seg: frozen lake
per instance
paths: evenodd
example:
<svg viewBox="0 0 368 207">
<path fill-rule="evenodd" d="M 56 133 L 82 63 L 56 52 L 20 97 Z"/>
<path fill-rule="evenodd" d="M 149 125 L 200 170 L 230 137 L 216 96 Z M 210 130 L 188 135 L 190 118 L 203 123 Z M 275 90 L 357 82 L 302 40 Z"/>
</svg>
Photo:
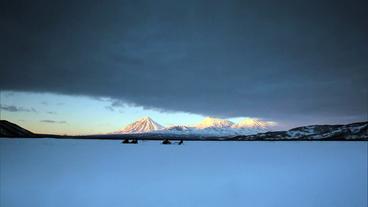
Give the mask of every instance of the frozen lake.
<svg viewBox="0 0 368 207">
<path fill-rule="evenodd" d="M 245 206 L 256 207 L 260 206 L 301 207 L 364 207 L 368 206 L 367 197 L 367 154 L 368 144 L 364 142 L 186 142 L 183 146 L 171 145 L 161 145 L 157 142 L 147 142 L 137 145 L 124 145 L 117 141 L 34 139 L 0 139 L 0 206 L 9 207 L 75 207 L 86 206 L 90 207 L 153 206 L 165 207 L 182 206 L 214 206 Z"/>
</svg>

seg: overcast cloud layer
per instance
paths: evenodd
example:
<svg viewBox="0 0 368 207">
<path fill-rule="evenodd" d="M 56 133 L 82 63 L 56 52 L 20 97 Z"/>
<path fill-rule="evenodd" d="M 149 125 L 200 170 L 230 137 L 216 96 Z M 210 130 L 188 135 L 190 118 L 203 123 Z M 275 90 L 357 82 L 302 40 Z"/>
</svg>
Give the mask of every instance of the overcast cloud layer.
<svg viewBox="0 0 368 207">
<path fill-rule="evenodd" d="M 7 90 L 45 92 L 109 97 L 138 105 L 173 111 L 182 111 L 224 117 L 250 116 L 281 120 L 317 120 L 321 119 L 338 120 L 347 119 L 358 120 L 367 119 L 368 43 L 367 1 L 198 1 L 135 1 L 2 1 L 0 8 L 1 21 L 0 46 L 0 89 Z"/>
</svg>

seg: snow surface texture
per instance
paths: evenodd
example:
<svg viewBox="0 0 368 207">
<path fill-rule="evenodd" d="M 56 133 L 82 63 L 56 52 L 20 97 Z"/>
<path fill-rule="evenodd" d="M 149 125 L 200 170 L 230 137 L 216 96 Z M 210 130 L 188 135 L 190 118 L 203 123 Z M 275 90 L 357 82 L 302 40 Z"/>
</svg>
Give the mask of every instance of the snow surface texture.
<svg viewBox="0 0 368 207">
<path fill-rule="evenodd" d="M 154 206 L 163 207 L 302 207 L 367 207 L 367 176 L 368 170 L 367 143 L 313 142 L 187 142 L 183 145 L 163 145 L 150 141 L 137 145 L 121 145 L 119 140 L 112 140 L 46 139 L 0 139 L 1 207 L 117 207 L 121 206 L 132 207 Z"/>
<path fill-rule="evenodd" d="M 184 126 L 178 126 L 166 127 L 166 128 L 155 122 L 149 117 L 145 117 L 127 126 L 121 130 L 114 133 L 117 134 L 126 134 L 149 133 L 159 134 L 182 135 L 189 135 L 212 136 L 226 136 L 247 135 L 260 133 L 270 131 L 270 124 L 259 120 L 251 119 L 246 119 L 236 124 L 228 120 L 209 117 L 206 118 L 194 127 Z"/>
</svg>

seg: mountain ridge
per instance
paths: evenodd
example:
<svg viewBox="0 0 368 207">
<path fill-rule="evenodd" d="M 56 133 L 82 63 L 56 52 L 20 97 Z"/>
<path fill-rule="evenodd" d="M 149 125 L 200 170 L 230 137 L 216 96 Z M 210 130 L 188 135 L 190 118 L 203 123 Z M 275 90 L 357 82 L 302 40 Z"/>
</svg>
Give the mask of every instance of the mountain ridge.
<svg viewBox="0 0 368 207">
<path fill-rule="evenodd" d="M 368 121 L 364 121 L 362 122 L 357 122 L 349 124 L 341 125 L 311 125 L 293 128 L 289 130 L 285 131 L 276 131 L 256 134 L 254 135 L 242 136 L 238 136 L 231 138 L 235 141 L 250 140 L 270 140 L 268 141 L 277 140 L 368 140 Z"/>
<path fill-rule="evenodd" d="M 187 126 L 178 126 L 164 127 L 156 122 L 155 122 L 149 117 L 145 117 L 128 125 L 124 128 L 113 133 L 116 134 L 127 134 L 148 133 L 171 134 L 186 134 L 214 136 L 246 135 L 250 134 L 254 134 L 268 131 L 270 130 L 269 125 L 265 122 L 260 121 L 255 119 L 245 119 L 238 123 L 235 123 L 225 119 L 221 119 L 212 117 L 206 117 L 199 123 L 193 127 Z M 150 127 L 146 127 L 147 121 L 151 122 L 155 126 Z"/>
</svg>

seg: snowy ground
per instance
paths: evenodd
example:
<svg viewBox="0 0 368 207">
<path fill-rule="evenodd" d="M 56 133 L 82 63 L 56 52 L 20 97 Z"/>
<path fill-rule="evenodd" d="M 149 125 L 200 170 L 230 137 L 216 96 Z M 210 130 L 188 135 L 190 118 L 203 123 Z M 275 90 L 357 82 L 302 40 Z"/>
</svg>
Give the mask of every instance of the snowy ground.
<svg viewBox="0 0 368 207">
<path fill-rule="evenodd" d="M 194 142 L 187 142 L 184 146 L 170 145 L 161 145 L 157 142 L 147 142 L 137 145 L 123 145 L 117 141 L 32 139 L 0 139 L 0 206 L 56 207 L 105 206 L 111 207 L 130 206 L 158 206 L 162 207 L 185 206 L 214 206 L 278 206 L 286 207 L 290 206 L 307 207 L 313 206 L 334 207 L 368 207 L 367 196 L 367 154 L 368 144 L 364 142 Z"/>
</svg>

